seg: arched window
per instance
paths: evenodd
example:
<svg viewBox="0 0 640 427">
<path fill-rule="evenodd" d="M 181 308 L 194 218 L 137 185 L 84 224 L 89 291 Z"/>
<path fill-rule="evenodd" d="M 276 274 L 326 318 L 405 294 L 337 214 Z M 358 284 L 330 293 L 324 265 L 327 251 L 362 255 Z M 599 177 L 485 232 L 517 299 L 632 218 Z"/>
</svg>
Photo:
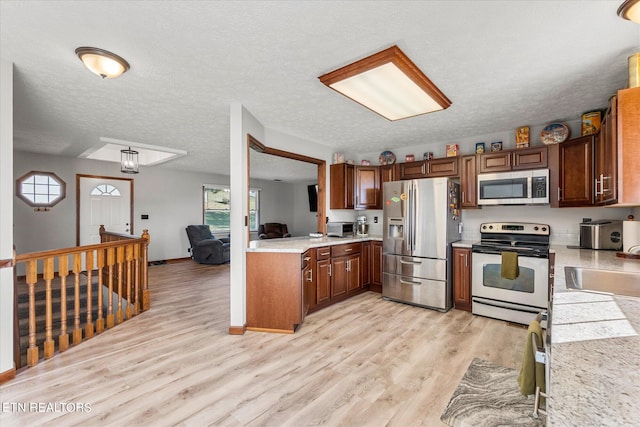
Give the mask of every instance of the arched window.
<svg viewBox="0 0 640 427">
<path fill-rule="evenodd" d="M 121 196 L 120 192 L 117 188 L 112 185 L 108 184 L 101 184 L 97 186 L 91 191 L 91 195 L 96 196 Z"/>
<path fill-rule="evenodd" d="M 16 181 L 16 196 L 22 200 L 30 206 L 38 208 L 48 208 L 55 205 L 65 198 L 66 194 L 66 183 L 54 173 L 37 171 L 31 171 Z"/>
</svg>

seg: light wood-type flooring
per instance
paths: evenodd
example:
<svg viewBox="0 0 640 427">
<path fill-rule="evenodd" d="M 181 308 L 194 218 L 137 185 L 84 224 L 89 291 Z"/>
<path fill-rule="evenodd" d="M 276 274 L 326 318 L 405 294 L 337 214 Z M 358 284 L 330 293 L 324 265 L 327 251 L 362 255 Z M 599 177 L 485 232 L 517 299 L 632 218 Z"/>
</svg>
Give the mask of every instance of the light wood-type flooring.
<svg viewBox="0 0 640 427">
<path fill-rule="evenodd" d="M 527 329 L 457 310 L 441 313 L 381 299 L 380 294 L 368 292 L 310 315 L 294 335 L 249 332 L 241 336 L 229 335 L 229 266 L 205 266 L 189 260 L 150 267 L 151 310 L 38 365 L 18 373 L 16 379 L 0 386 L 1 426 L 69 425 L 234 426 L 440 426 L 439 417 L 474 356 L 519 370 Z M 56 403 L 30 411 L 29 404 Z"/>
</svg>

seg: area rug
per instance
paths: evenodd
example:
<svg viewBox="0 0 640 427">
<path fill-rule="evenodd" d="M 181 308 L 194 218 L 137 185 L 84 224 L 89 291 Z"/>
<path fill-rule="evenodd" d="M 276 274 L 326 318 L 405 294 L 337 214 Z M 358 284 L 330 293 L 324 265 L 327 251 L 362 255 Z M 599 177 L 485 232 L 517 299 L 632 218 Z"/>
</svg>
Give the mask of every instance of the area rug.
<svg viewBox="0 0 640 427">
<path fill-rule="evenodd" d="M 453 427 L 485 427 L 508 426 L 544 426 L 543 418 L 534 418 L 532 414 L 534 401 L 520 394 L 517 381 L 518 373 L 515 369 L 507 368 L 478 358 L 474 358 L 453 394 L 445 410 L 441 416 L 441 421 Z"/>
</svg>

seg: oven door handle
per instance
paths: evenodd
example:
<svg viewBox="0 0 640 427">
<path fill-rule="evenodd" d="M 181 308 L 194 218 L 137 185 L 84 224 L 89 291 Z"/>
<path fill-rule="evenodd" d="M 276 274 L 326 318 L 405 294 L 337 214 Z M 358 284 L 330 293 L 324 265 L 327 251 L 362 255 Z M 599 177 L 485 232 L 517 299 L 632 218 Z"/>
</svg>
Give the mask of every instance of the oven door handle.
<svg viewBox="0 0 640 427">
<path fill-rule="evenodd" d="M 482 298 L 476 297 L 472 297 L 472 302 L 489 306 L 517 311 L 528 313 L 532 313 L 537 314 L 541 312 L 544 308 L 535 307 L 533 306 L 529 307 L 525 307 L 521 305 L 515 306 L 511 304 L 507 303 L 502 303 L 499 301 L 493 301 Z"/>
</svg>

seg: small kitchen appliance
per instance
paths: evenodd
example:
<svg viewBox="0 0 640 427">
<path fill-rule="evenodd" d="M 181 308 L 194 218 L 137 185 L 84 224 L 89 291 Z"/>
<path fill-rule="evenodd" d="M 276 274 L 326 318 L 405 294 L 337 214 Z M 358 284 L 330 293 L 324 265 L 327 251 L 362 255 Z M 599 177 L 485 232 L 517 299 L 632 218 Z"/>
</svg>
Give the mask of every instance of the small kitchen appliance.
<svg viewBox="0 0 640 427">
<path fill-rule="evenodd" d="M 488 173 L 479 174 L 477 177 L 478 187 L 478 205 L 518 205 L 549 204 L 549 169 L 539 169 L 537 170 L 530 170 L 506 172 Z"/>
<path fill-rule="evenodd" d="M 365 216 L 358 216 L 356 220 L 356 231 L 357 235 L 363 237 L 368 236 L 368 230 L 367 217 Z"/>
<path fill-rule="evenodd" d="M 541 312 L 547 310 L 549 291 L 549 252 L 550 228 L 548 224 L 515 223 L 483 223 L 480 228 L 481 242 L 472 245 L 472 313 L 484 316 L 527 325 Z M 515 252 L 517 256 L 518 275 L 515 279 L 504 277 L 502 273 L 503 252 Z"/>
<path fill-rule="evenodd" d="M 622 250 L 623 246 L 622 232 L 623 230 L 623 222 L 620 220 L 598 220 L 585 222 L 580 224 L 580 248 L 603 250 Z"/>
<path fill-rule="evenodd" d="M 326 233 L 328 237 L 353 237 L 355 233 L 355 223 L 351 222 L 328 222 L 327 225 L 327 233 Z"/>
</svg>

